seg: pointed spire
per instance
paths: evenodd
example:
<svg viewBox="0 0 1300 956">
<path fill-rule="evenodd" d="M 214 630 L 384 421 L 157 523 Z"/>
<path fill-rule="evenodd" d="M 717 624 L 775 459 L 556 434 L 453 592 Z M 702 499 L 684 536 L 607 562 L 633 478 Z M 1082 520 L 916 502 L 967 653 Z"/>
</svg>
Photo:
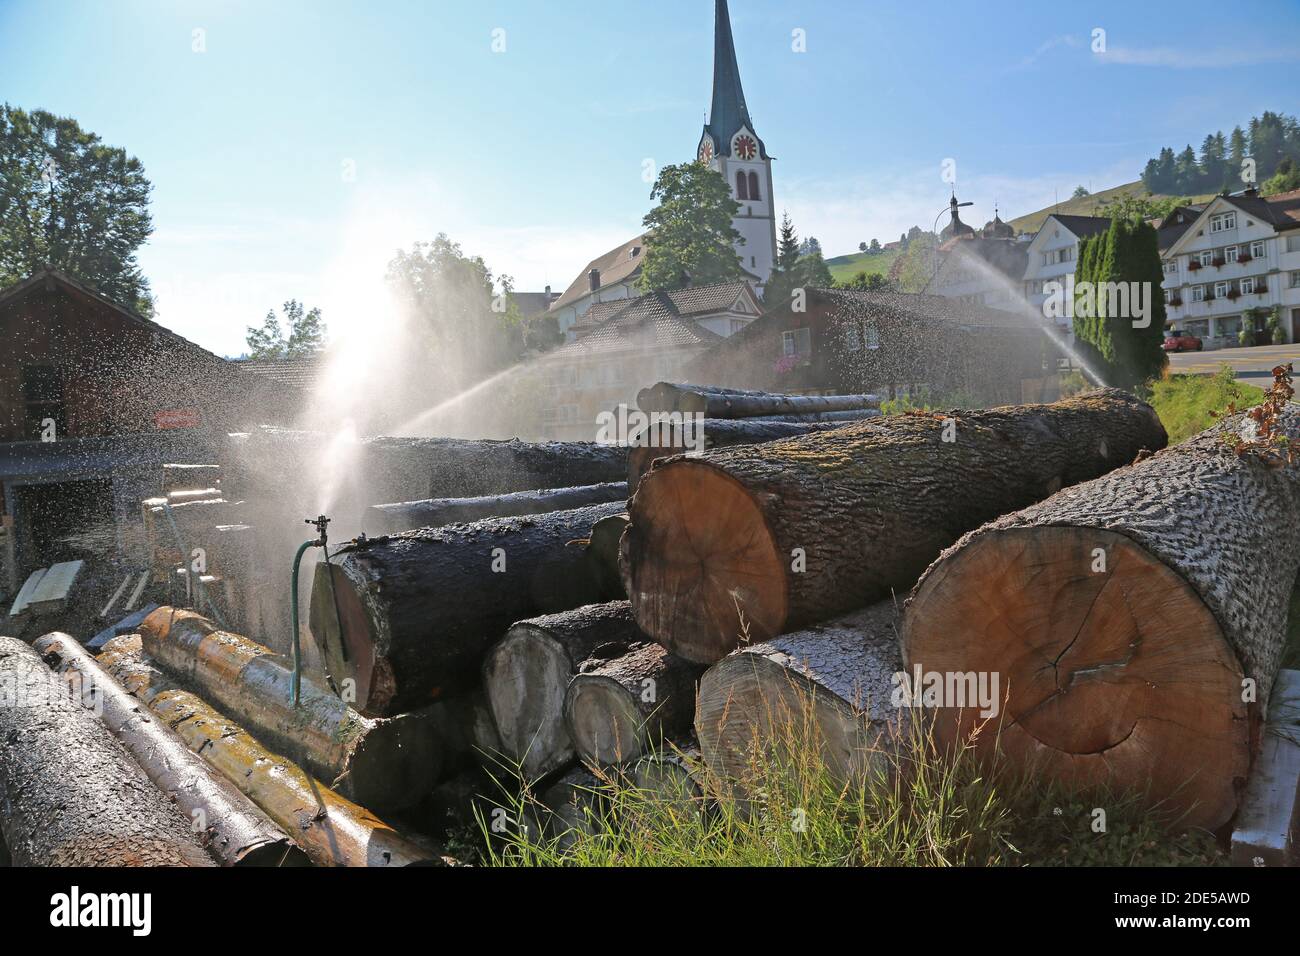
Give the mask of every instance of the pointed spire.
<svg viewBox="0 0 1300 956">
<path fill-rule="evenodd" d="M 706 130 L 713 135 L 721 154 L 729 156 L 732 137 L 742 128 L 754 129 L 746 104 L 737 61 L 728 8 L 727 0 L 715 0 L 715 43 L 713 93 L 712 105 Z M 760 139 L 758 146 L 761 157 L 767 158 Z"/>
</svg>

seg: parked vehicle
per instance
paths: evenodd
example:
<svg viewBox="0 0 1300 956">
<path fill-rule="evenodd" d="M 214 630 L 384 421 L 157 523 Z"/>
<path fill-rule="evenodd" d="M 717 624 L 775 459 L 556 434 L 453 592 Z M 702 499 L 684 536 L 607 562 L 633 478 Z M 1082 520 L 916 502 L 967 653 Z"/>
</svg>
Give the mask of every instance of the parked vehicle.
<svg viewBox="0 0 1300 956">
<path fill-rule="evenodd" d="M 1166 331 L 1166 336 L 1161 347 L 1168 352 L 1201 351 L 1203 347 L 1202 339 L 1182 330 L 1175 329 Z"/>
</svg>

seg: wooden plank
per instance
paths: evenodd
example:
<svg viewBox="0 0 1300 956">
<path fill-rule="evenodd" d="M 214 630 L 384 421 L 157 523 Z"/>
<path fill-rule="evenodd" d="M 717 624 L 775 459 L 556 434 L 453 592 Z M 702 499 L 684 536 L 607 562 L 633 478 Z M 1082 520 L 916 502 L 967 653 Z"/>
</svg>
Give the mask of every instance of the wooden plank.
<svg viewBox="0 0 1300 956">
<path fill-rule="evenodd" d="M 52 565 L 30 598 L 29 609 L 37 615 L 59 613 L 66 607 L 69 595 L 84 567 L 84 560 L 70 561 Z"/>
<path fill-rule="evenodd" d="M 9 614 L 11 619 L 21 618 L 28 612 L 31 599 L 49 569 L 42 568 L 29 575 L 11 606 Z"/>
<path fill-rule="evenodd" d="M 153 611 L 157 609 L 158 605 L 151 602 L 101 631 L 85 644 L 88 649 L 97 652 L 113 638 L 126 634 L 136 633 L 144 619 Z"/>
<path fill-rule="evenodd" d="M 150 578 L 150 572 L 146 571 L 141 574 L 138 582 L 127 604 L 123 610 L 128 612 L 131 611 L 139 600 Z"/>
<path fill-rule="evenodd" d="M 1258 757 L 1250 777 L 1232 837 L 1231 858 L 1235 866 L 1300 866 L 1300 850 L 1297 846 L 1297 830 L 1300 826 L 1300 670 L 1284 670 L 1279 672 L 1273 689 L 1268 718 Z"/>
<path fill-rule="evenodd" d="M 134 577 L 133 573 L 128 572 L 119 585 L 113 593 L 108 602 L 104 607 L 99 615 L 101 619 L 107 619 L 113 608 L 117 603 Z"/>
</svg>

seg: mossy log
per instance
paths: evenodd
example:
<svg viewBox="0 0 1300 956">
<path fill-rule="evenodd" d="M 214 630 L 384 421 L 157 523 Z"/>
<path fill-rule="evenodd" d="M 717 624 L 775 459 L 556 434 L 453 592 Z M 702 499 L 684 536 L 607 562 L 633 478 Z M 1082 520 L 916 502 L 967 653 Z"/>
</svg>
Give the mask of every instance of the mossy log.
<svg viewBox="0 0 1300 956">
<path fill-rule="evenodd" d="M 267 749 L 238 724 L 225 717 L 197 695 L 175 687 L 170 679 L 145 660 L 138 635 L 130 635 L 112 639 L 98 658 L 107 671 L 184 741 L 189 750 L 198 754 L 280 825 L 318 866 L 397 867 L 438 862 L 441 858 L 437 849 L 404 836 L 370 812 L 327 787 L 290 760 Z"/>
<path fill-rule="evenodd" d="M 705 667 L 687 661 L 668 652 L 660 645 L 647 641 L 632 646 L 616 656 L 603 657 L 596 653 L 581 665 L 568 686 L 563 707 L 566 727 L 579 756 L 589 765 L 603 767 L 636 761 L 650 750 L 663 747 L 668 740 L 690 729 L 696 706 L 696 685 Z"/>
<path fill-rule="evenodd" d="M 116 738 L 121 741 L 155 786 L 173 800 L 191 822 L 203 846 L 224 866 L 307 866 L 308 860 L 299 847 L 251 801 L 186 747 L 183 741 L 159 721 L 96 662 L 93 655 L 66 634 L 52 633 L 37 640 L 32 646 L 67 683 L 73 695 L 89 709 L 93 708 Z"/>
<path fill-rule="evenodd" d="M 201 845 L 189 819 L 153 783 L 93 710 L 85 707 L 31 647 L 15 639 L 0 636 L 0 830 L 15 866 L 111 867 L 214 866 L 214 861 Z"/>
<path fill-rule="evenodd" d="M 599 649 L 614 648 L 613 654 L 624 653 L 634 642 L 647 640 L 636 625 L 627 601 L 617 601 L 529 619 L 515 623 L 487 654 L 483 667 L 483 687 L 506 758 L 519 763 L 526 778 L 536 780 L 571 763 L 576 753 L 564 720 L 565 693 L 578 668 Z"/>
<path fill-rule="evenodd" d="M 293 706 L 291 692 L 292 662 L 245 637 L 225 631 L 192 610 L 163 607 L 152 612 L 139 627 L 146 654 L 186 686 L 193 688 L 254 734 L 347 797 L 380 813 L 412 806 L 429 794 L 439 780 L 442 753 L 433 715 L 426 711 L 402 714 L 385 720 L 363 717 L 334 694 L 303 676 L 298 707 Z"/>
<path fill-rule="evenodd" d="M 542 614 L 609 600 L 586 547 L 593 525 L 601 518 L 623 511 L 625 504 L 616 502 L 579 509 L 525 517 L 495 518 L 352 543 L 332 555 L 332 564 L 318 564 L 311 599 L 311 629 L 336 681 L 350 678 L 356 691 L 356 709 L 367 715 L 385 715 L 462 693 L 477 684 L 484 653 L 514 622 Z"/>
<path fill-rule="evenodd" d="M 1218 827 L 1233 815 L 1257 746 L 1258 731 L 1283 653 L 1289 600 L 1300 565 L 1300 462 L 1281 467 L 1252 450 L 1240 455 L 1228 446 L 1244 421 L 1237 416 L 1155 456 L 993 521 L 946 550 L 921 578 L 906 610 L 903 634 L 906 663 L 929 671 L 999 673 L 1007 696 L 998 731 L 978 735 L 983 748 L 997 740 L 1006 755 L 1072 784 L 1140 790 L 1188 826 Z M 980 717 L 950 707 L 940 713 L 936 728 L 945 742 L 967 739 Z M 1300 439 L 1300 406 L 1290 405 L 1279 425 L 1293 443 Z"/>
<path fill-rule="evenodd" d="M 737 446 L 661 462 L 643 478 L 629 507 L 631 521 L 621 540 L 620 567 L 637 622 L 647 634 L 687 660 L 712 664 L 747 638 L 757 641 L 865 606 L 911 586 L 942 549 L 983 522 L 1132 461 L 1139 451 L 1163 447 L 1167 437 L 1153 409 L 1125 392 L 1105 388 L 1057 403 L 883 418 L 774 442 Z"/>
</svg>

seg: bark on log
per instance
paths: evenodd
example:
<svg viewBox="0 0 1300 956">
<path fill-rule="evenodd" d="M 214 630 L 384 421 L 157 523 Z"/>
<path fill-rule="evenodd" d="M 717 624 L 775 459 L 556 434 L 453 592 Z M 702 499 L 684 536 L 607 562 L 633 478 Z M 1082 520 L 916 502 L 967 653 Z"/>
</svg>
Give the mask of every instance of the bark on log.
<svg viewBox="0 0 1300 956">
<path fill-rule="evenodd" d="M 95 661 L 94 656 L 69 636 L 54 632 L 37 640 L 32 646 L 68 685 L 74 698 L 98 712 L 101 719 L 161 792 L 168 796 L 199 829 L 197 834 L 201 844 L 224 866 L 305 866 L 310 862 L 298 846 L 252 802 L 185 747 L 184 741 L 157 720 Z"/>
<path fill-rule="evenodd" d="M 606 600 L 586 549 L 586 540 L 596 520 L 623 511 L 621 502 L 543 515 L 492 519 L 353 543 L 334 554 L 331 565 L 318 564 L 311 599 L 311 629 L 335 679 L 355 680 L 356 709 L 366 715 L 383 716 L 462 692 L 477 683 L 485 650 L 514 622 L 539 614 L 569 609 Z"/>
<path fill-rule="evenodd" d="M 523 516 L 569 510 L 591 505 L 627 500 L 628 485 L 622 481 L 568 488 L 544 489 L 472 498 L 442 498 L 371 506 L 367 525 L 381 535 L 428 527 L 441 527 L 449 524 L 475 521 L 493 517 Z"/>
<path fill-rule="evenodd" d="M 556 848 L 563 852 L 572 848 L 581 838 L 595 836 L 606 802 L 599 780 L 585 768 L 575 767 L 560 778 L 544 791 L 540 798 L 540 815 L 541 834 L 544 839 L 554 841 Z"/>
<path fill-rule="evenodd" d="M 366 504 L 502 494 L 546 488 L 563 488 L 624 480 L 627 448 L 590 442 L 540 442 L 426 438 L 368 437 L 347 450 L 351 489 L 338 489 L 335 501 L 365 498 Z M 330 436 L 312 432 L 264 428 L 227 443 L 223 450 L 223 486 L 227 493 L 251 496 L 284 495 L 283 488 L 299 488 L 339 456 Z"/>
<path fill-rule="evenodd" d="M 564 699 L 564 721 L 577 752 L 586 764 L 603 767 L 634 761 L 653 748 L 664 746 L 669 739 L 689 729 L 695 713 L 696 686 L 704 668 L 669 653 L 660 645 L 647 642 L 631 647 L 619 657 L 604 659 L 597 655 L 584 662 L 569 684 Z"/>
<path fill-rule="evenodd" d="M 743 633 L 756 642 L 872 603 L 911 586 L 943 548 L 985 521 L 1131 461 L 1140 450 L 1163 447 L 1167 437 L 1152 408 L 1125 393 L 1107 388 L 1053 404 L 885 418 L 765 444 L 739 446 L 661 462 L 642 480 L 630 505 L 631 522 L 621 541 L 620 568 L 641 629 L 681 657 L 712 664 L 738 645 Z"/>
<path fill-rule="evenodd" d="M 518 762 L 526 779 L 537 780 L 573 761 L 575 753 L 563 713 L 565 693 L 576 671 L 598 648 L 612 647 L 624 652 L 634 642 L 647 640 L 634 623 L 628 601 L 618 601 L 535 618 L 515 623 L 484 658 L 483 686 L 505 757 Z"/>
<path fill-rule="evenodd" d="M 710 812 L 712 805 L 702 782 L 704 766 L 702 753 L 696 740 L 692 737 L 666 744 L 663 748 L 638 760 L 631 770 L 631 779 L 635 787 L 644 794 L 655 809 L 668 815 L 670 820 L 698 819 Z"/>
<path fill-rule="evenodd" d="M 892 601 L 884 601 L 843 617 L 740 649 L 710 668 L 701 679 L 695 727 L 703 756 L 717 779 L 743 783 L 757 753 L 785 761 L 815 748 L 825 767 L 840 780 L 861 779 L 866 772 L 883 768 L 882 757 L 907 723 L 907 713 L 894 705 L 896 677 L 903 669 L 899 648 L 898 613 Z"/>
<path fill-rule="evenodd" d="M 757 391 L 661 382 L 638 393 L 638 406 L 642 412 L 682 412 L 705 415 L 710 418 L 737 418 L 861 410 L 880 407 L 880 397 L 872 395 L 833 395 L 829 396 L 787 395 Z"/>
<path fill-rule="evenodd" d="M 14 864 L 21 866 L 215 866 L 178 808 L 153 785 L 122 744 L 94 714 L 73 700 L 64 682 L 48 668 L 32 648 L 16 639 L 0 636 L 0 827 Z"/>
<path fill-rule="evenodd" d="M 1252 451 L 1239 457 L 1223 443 L 1242 423 L 1238 416 L 1144 461 L 987 524 L 946 551 L 923 575 L 906 610 L 903 634 L 905 661 L 926 671 L 1000 674 L 1006 700 L 998 734 L 980 734 L 981 747 L 998 738 L 1005 753 L 1070 783 L 1146 790 L 1168 810 L 1187 811 L 1181 823 L 1214 828 L 1231 818 L 1249 769 L 1283 649 L 1288 602 L 1300 563 L 1300 464 L 1273 468 Z M 952 707 L 940 712 L 937 728 L 945 742 L 969 736 L 973 717 Z M 1292 442 L 1300 438 L 1300 406 L 1291 405 L 1282 423 Z"/>
<path fill-rule="evenodd" d="M 602 518 L 593 525 L 587 548 L 588 554 L 598 574 L 602 593 L 609 597 L 621 600 L 627 598 L 618 566 L 618 556 L 621 537 L 630 519 L 626 512 Z"/>
<path fill-rule="evenodd" d="M 317 866 L 397 867 L 438 862 L 440 856 L 437 849 L 403 836 L 366 809 L 336 793 L 288 759 L 265 748 L 243 728 L 225 717 L 196 695 L 174 687 L 172 681 L 145 660 L 138 635 L 113 638 L 98 659 L 107 671 L 176 733 L 191 751 L 201 756 L 287 832 Z"/>
<path fill-rule="evenodd" d="M 845 422 L 789 422 L 758 419 L 704 419 L 701 423 L 688 426 L 666 422 L 649 426 L 631 437 L 628 462 L 628 487 L 634 491 L 642 477 L 650 470 L 656 460 L 672 457 L 691 451 L 701 451 L 738 445 L 768 442 L 831 429 Z M 857 411 L 848 413 L 857 416 L 854 420 L 880 417 L 878 411 Z"/>
<path fill-rule="evenodd" d="M 442 754 L 433 715 L 427 712 L 405 713 L 387 720 L 363 717 L 336 696 L 306 677 L 301 679 L 299 707 L 293 707 L 291 693 L 292 662 L 246 638 L 223 630 L 191 610 L 162 607 L 151 613 L 139 627 L 146 653 L 185 685 L 197 691 L 271 747 L 287 756 L 352 800 L 381 813 L 412 806 L 429 794 L 439 779 Z"/>
</svg>

